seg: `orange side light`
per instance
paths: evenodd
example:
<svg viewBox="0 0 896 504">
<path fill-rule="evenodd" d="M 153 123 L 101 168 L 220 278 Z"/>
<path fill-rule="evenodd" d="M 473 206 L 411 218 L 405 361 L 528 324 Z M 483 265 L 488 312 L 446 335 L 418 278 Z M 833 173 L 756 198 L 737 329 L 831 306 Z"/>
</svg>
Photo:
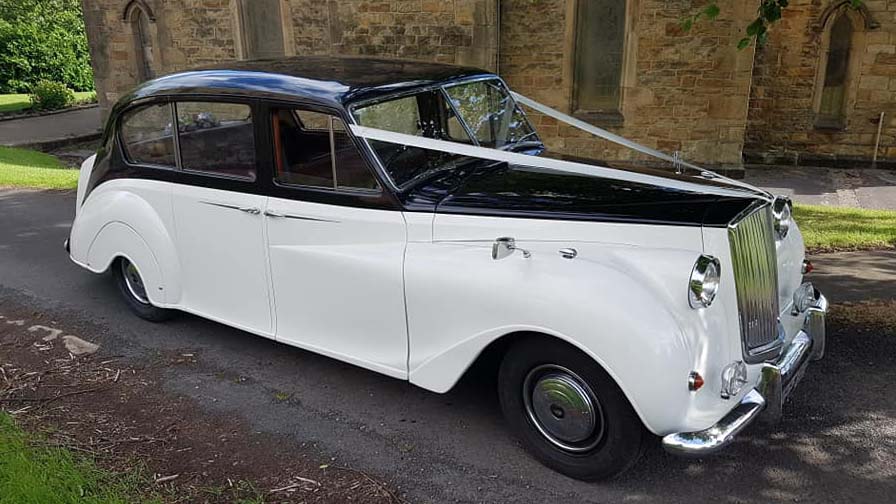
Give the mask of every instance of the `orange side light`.
<svg viewBox="0 0 896 504">
<path fill-rule="evenodd" d="M 696 371 L 692 371 L 689 375 L 688 380 L 688 388 L 691 392 L 695 392 L 704 386 L 705 382 L 702 376 Z"/>
</svg>

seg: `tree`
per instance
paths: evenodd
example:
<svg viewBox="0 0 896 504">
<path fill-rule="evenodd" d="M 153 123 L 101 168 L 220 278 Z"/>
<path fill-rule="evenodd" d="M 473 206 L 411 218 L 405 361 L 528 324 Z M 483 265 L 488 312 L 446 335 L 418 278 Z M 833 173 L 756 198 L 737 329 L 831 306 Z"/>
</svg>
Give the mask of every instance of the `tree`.
<svg viewBox="0 0 896 504">
<path fill-rule="evenodd" d="M 0 0 L 0 93 L 28 92 L 33 85 L 42 80 L 57 81 L 77 91 L 88 91 L 93 89 L 93 78 L 80 0 Z"/>
<path fill-rule="evenodd" d="M 738 48 L 743 50 L 754 42 L 758 45 L 764 45 L 767 40 L 770 26 L 781 19 L 783 10 L 789 6 L 791 0 L 762 0 L 758 8 L 756 19 L 746 27 L 746 36 L 739 41 Z M 692 16 L 686 18 L 681 22 L 685 31 L 690 30 L 696 22 L 703 18 L 710 20 L 716 19 L 722 11 L 715 0 L 712 0 L 708 5 Z M 851 7 L 858 8 L 863 4 L 865 0 L 850 0 Z"/>
</svg>

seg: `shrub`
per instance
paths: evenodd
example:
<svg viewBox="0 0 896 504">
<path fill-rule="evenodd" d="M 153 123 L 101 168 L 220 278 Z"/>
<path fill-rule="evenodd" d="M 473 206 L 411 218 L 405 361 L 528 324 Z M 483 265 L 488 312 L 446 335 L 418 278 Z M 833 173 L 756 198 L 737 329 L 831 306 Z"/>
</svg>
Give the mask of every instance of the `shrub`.
<svg viewBox="0 0 896 504">
<path fill-rule="evenodd" d="M 0 94 L 29 92 L 30 88 L 41 80 L 60 81 L 76 91 L 93 91 L 93 80 L 83 15 L 80 0 L 0 0 Z"/>
<path fill-rule="evenodd" d="M 56 110 L 68 107 L 73 104 L 75 99 L 74 92 L 64 84 L 57 82 L 44 80 L 40 82 L 32 88 L 32 93 L 30 97 L 33 110 Z"/>
</svg>

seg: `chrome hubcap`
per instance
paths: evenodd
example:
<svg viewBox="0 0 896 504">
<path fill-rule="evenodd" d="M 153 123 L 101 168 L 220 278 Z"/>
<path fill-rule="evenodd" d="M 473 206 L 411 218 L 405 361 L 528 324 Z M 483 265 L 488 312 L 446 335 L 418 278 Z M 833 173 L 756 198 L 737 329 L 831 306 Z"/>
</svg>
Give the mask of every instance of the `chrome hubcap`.
<svg viewBox="0 0 896 504">
<path fill-rule="evenodd" d="M 150 305 L 144 285 L 137 269 L 131 262 L 126 259 L 122 259 L 121 262 L 122 275 L 125 281 L 126 286 L 133 297 L 142 304 Z"/>
<path fill-rule="evenodd" d="M 603 414 L 599 402 L 587 383 L 572 371 L 556 365 L 543 365 L 532 370 L 527 376 L 524 382 L 524 401 L 528 416 L 540 433 L 554 445 L 564 450 L 572 452 L 584 452 L 592 449 L 601 441 L 604 431 Z"/>
</svg>

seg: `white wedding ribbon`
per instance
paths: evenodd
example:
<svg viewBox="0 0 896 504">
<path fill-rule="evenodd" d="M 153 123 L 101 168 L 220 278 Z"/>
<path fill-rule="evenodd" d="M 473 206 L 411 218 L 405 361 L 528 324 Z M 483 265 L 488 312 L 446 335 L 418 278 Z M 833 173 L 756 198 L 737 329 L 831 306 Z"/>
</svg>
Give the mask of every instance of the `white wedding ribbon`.
<svg viewBox="0 0 896 504">
<path fill-rule="evenodd" d="M 511 91 L 511 94 L 517 102 L 550 117 L 593 135 L 611 142 L 659 159 L 696 170 L 701 174 L 708 174 L 714 179 L 722 180 L 730 184 L 757 192 L 757 188 L 745 183 L 719 174 L 699 166 L 689 163 L 660 151 L 648 147 L 603 129 L 587 123 L 567 114 L 561 112 L 515 92 Z"/>
<path fill-rule="evenodd" d="M 761 191 L 747 184 L 727 178 L 691 164 L 682 163 L 682 165 L 697 170 L 699 175 L 693 176 L 725 181 L 730 187 L 719 186 L 601 166 L 504 151 L 497 149 L 452 142 L 357 125 L 348 125 L 354 135 L 366 139 L 501 162 L 522 166 L 539 168 L 588 176 L 597 176 L 605 178 L 691 192 L 723 196 L 744 197 L 746 190 L 752 196 L 762 195 Z M 649 155 L 674 163 L 679 161 L 668 155 L 641 145 L 609 132 L 588 124 L 515 93 L 512 94 L 517 101 L 538 111 L 599 137 Z"/>
</svg>

